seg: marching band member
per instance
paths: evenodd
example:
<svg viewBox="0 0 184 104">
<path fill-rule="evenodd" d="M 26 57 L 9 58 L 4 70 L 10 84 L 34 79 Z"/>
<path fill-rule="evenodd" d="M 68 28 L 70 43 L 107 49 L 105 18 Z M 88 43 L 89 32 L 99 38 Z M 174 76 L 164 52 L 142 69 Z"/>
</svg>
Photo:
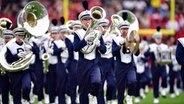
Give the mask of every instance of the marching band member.
<svg viewBox="0 0 184 104">
<path fill-rule="evenodd" d="M 12 96 L 13 96 L 13 100 L 14 104 L 21 104 L 21 95 L 23 92 L 23 99 L 22 103 L 27 104 L 28 104 L 30 99 L 29 96 L 30 91 L 31 87 L 31 81 L 30 72 L 29 68 L 24 70 L 16 72 L 8 72 L 8 73 L 10 80 Z M 13 30 L 15 37 L 15 38 L 10 41 L 11 43 L 7 45 L 6 59 L 9 64 L 10 64 L 25 56 L 27 53 L 25 52 L 31 50 L 32 47 L 31 46 L 26 44 L 23 40 L 25 38 L 26 30 L 23 28 L 16 28 Z"/>
<path fill-rule="evenodd" d="M 98 50 L 102 51 L 101 52 L 101 53 L 105 53 L 106 50 L 102 37 L 98 36 L 99 35 L 98 33 L 96 38 L 100 37 L 100 40 L 96 41 L 98 42 L 93 42 L 91 41 L 92 37 L 94 40 L 94 30 L 90 35 L 90 33 L 85 36 L 87 37 L 84 37 L 85 34 L 88 27 L 92 20 L 92 19 L 90 16 L 90 11 L 86 9 L 86 10 L 80 13 L 79 18 L 80 22 L 81 20 L 82 26 L 83 28 L 74 32 L 74 51 L 79 52 L 79 57 L 77 70 L 77 74 L 79 89 L 79 94 L 80 104 L 89 104 L 89 100 L 88 96 L 89 92 L 91 95 L 98 96 L 99 89 L 101 85 L 101 75 L 97 59 L 96 60 Z M 89 47 L 92 45 L 94 46 L 90 53 L 81 52 L 84 47 Z"/>
<path fill-rule="evenodd" d="M 162 80 L 162 84 L 161 85 L 163 89 L 162 90 L 162 96 L 164 97 L 166 96 L 167 80 L 166 64 L 162 64 L 162 61 L 164 61 L 164 57 L 162 57 L 161 57 L 162 55 L 161 50 L 162 52 L 167 51 L 169 52 L 168 47 L 166 44 L 162 43 L 162 33 L 160 32 L 160 28 L 158 25 L 157 29 L 158 33 L 157 31 L 153 36 L 153 40 L 154 38 L 155 43 L 150 44 L 148 49 L 145 53 L 146 58 L 147 57 L 150 56 L 151 60 L 151 66 L 152 64 L 151 68 L 152 74 L 153 88 L 154 100 L 154 104 L 158 104 L 159 102 L 159 80 L 161 76 Z M 167 57 L 166 56 L 165 58 L 167 58 L 166 60 L 167 61 L 172 61 Z M 165 55 L 170 55 L 169 53 L 165 53 Z"/>
<path fill-rule="evenodd" d="M 49 103 L 54 104 L 56 96 L 56 80 L 57 82 L 56 77 L 56 69 L 58 61 L 57 56 L 54 56 L 53 53 L 54 42 L 53 41 L 57 39 L 58 39 L 58 27 L 54 26 L 52 27 L 50 27 L 50 35 L 51 39 L 48 41 L 47 41 L 44 43 L 45 53 L 48 53 L 50 58 L 48 60 L 49 64 L 48 68 L 48 72 L 46 74 L 46 88 L 47 88 L 46 90 L 48 91 L 49 99 Z"/>
<path fill-rule="evenodd" d="M 134 59 L 136 67 L 137 82 L 137 86 L 136 89 L 137 87 L 136 94 L 135 102 L 136 104 L 140 103 L 140 97 L 142 97 L 141 94 L 142 92 L 143 94 L 145 93 L 140 91 L 143 90 L 145 86 L 147 78 L 146 80 L 146 72 L 145 74 L 146 70 L 146 65 L 147 59 L 144 55 L 145 50 L 145 46 L 143 45 L 145 45 L 142 41 L 139 46 L 140 52 L 140 53 L 138 56 L 134 56 Z"/>
<path fill-rule="evenodd" d="M 180 38 L 177 40 L 176 53 L 176 58 L 177 62 L 181 65 L 181 74 L 182 82 L 184 85 L 184 60 L 183 55 L 184 57 L 184 50 L 183 52 L 184 48 L 184 38 Z"/>
<path fill-rule="evenodd" d="M 61 53 L 65 51 L 66 47 L 66 46 L 63 40 L 62 42 L 60 38 L 58 31 L 59 33 L 58 27 L 51 27 L 51 36 L 53 39 L 53 40 L 49 49 L 47 50 L 50 55 L 49 62 L 49 70 L 47 74 L 48 87 L 48 91 L 49 95 L 50 103 L 54 103 L 56 95 L 57 97 L 58 95 L 58 103 L 61 104 L 65 104 L 65 100 L 66 84 L 67 74 L 66 70 L 65 65 L 61 56 Z"/>
<path fill-rule="evenodd" d="M 98 25 L 102 27 L 104 29 L 102 35 L 102 37 L 104 41 L 104 43 L 106 47 L 106 53 L 102 54 L 100 54 L 100 58 L 99 61 L 100 67 L 102 74 L 102 92 L 99 93 L 102 95 L 103 99 L 102 103 L 106 103 L 104 101 L 104 89 L 103 91 L 105 81 L 107 81 L 107 85 L 106 100 L 108 104 L 115 102 L 114 100 L 116 99 L 116 93 L 115 80 L 114 63 L 114 58 L 112 52 L 112 43 L 113 41 L 110 35 L 112 34 L 106 34 L 107 31 L 109 26 L 109 20 L 105 19 L 103 19 L 99 21 Z"/>
<path fill-rule="evenodd" d="M 172 36 L 168 38 L 168 40 L 167 44 L 169 48 L 171 51 L 171 56 L 172 62 L 173 63 L 169 64 L 169 81 L 170 89 L 169 93 L 170 91 L 170 96 L 171 98 L 175 98 L 177 94 L 178 97 L 180 91 L 179 91 L 181 87 L 181 83 L 179 82 L 181 82 L 180 69 L 181 69 L 179 64 L 178 63 L 176 59 L 176 54 L 175 56 L 176 50 L 176 46 L 174 36 L 173 38 Z M 174 87 L 176 84 L 176 89 L 174 89 Z"/>
<path fill-rule="evenodd" d="M 44 97 L 43 93 L 44 83 L 44 74 L 43 61 L 41 57 L 42 53 L 43 55 L 44 47 L 44 42 L 47 41 L 48 41 L 48 37 L 44 36 L 39 36 L 41 37 L 31 37 L 31 39 L 29 40 L 31 44 L 35 51 L 33 52 L 35 56 L 35 60 L 33 64 L 30 65 L 30 66 L 32 70 L 32 78 L 34 85 L 33 89 L 33 93 L 34 95 L 33 95 L 31 100 L 32 100 L 31 103 L 34 103 L 35 98 L 35 94 L 36 95 L 38 96 L 38 102 L 41 103 Z"/>
<path fill-rule="evenodd" d="M 73 71 L 73 73 L 75 73 L 72 78 L 71 80 L 73 81 L 71 83 L 73 84 L 71 85 L 75 85 L 76 82 L 76 86 L 73 86 L 74 87 L 71 86 L 73 89 L 77 89 L 78 88 L 77 85 L 77 68 L 79 56 L 77 51 L 76 53 L 74 50 L 74 56 L 72 62 L 71 60 L 71 64 L 74 69 L 72 69 Z M 77 20 L 74 20 L 71 25 L 72 32 L 67 36 L 68 40 L 69 38 L 71 42 L 74 43 L 74 32 L 82 28 L 82 26 L 81 21 Z M 78 92 L 76 96 L 76 90 L 75 93 L 76 97 L 73 98 L 76 98 L 76 103 L 79 103 L 79 96 Z M 74 96 L 74 90 L 70 90 L 72 91 L 71 94 L 73 92 L 72 96 L 73 94 Z M 72 80 L 73 78 L 76 78 L 76 80 Z"/>
<path fill-rule="evenodd" d="M 9 104 L 9 98 L 10 88 L 10 84 L 8 74 L 7 74 L 4 72 L 0 73 L 3 75 L 0 75 L 0 87 L 2 91 L 2 104 Z M 13 37 L 13 32 L 10 30 L 5 30 L 3 31 L 4 45 L 7 43 L 12 39 L 13 39 L 14 35 Z"/>
<path fill-rule="evenodd" d="M 135 66 L 133 58 L 133 54 L 130 51 L 125 45 L 124 43 L 127 36 L 130 23 L 126 20 L 125 20 L 118 25 L 118 29 L 120 30 L 122 41 L 118 42 L 120 43 L 118 45 L 114 40 L 113 43 L 113 48 L 112 46 L 113 54 L 114 54 L 116 58 L 115 63 L 116 61 L 116 72 L 115 70 L 117 84 L 118 96 L 117 94 L 118 100 L 118 104 L 123 104 L 124 102 L 124 95 L 126 87 L 128 87 L 128 95 L 126 96 L 126 100 L 127 104 L 132 104 L 132 96 L 135 96 L 136 86 L 136 73 Z M 136 57 L 139 53 L 139 51 L 138 51 L 135 53 Z"/>
<path fill-rule="evenodd" d="M 68 71 L 68 82 L 67 86 L 68 84 L 67 92 L 68 92 L 71 99 L 71 104 L 76 104 L 76 95 L 77 79 L 76 73 L 77 71 L 77 60 L 74 59 L 74 53 L 73 46 L 74 36 L 73 34 L 69 32 L 68 28 L 64 25 L 62 25 L 59 27 L 59 31 L 61 38 L 61 40 L 64 41 L 65 44 L 67 49 L 63 51 L 61 55 L 62 55 L 63 62 L 64 62 L 66 67 Z M 73 25 L 72 28 L 73 30 Z"/>
</svg>

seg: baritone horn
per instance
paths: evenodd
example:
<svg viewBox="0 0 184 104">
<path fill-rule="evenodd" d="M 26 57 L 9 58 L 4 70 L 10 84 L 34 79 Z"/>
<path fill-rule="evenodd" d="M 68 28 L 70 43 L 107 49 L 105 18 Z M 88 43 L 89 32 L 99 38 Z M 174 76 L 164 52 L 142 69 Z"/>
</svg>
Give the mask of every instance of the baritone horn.
<svg viewBox="0 0 184 104">
<path fill-rule="evenodd" d="M 99 20 L 101 19 L 105 19 L 106 15 L 106 13 L 104 9 L 102 7 L 98 6 L 95 6 L 91 8 L 90 11 L 90 15 L 92 19 L 92 23 L 91 21 L 90 25 L 87 30 L 84 36 L 84 38 L 88 35 L 94 35 L 92 40 L 90 40 L 90 44 L 89 44 L 83 48 L 82 48 L 81 52 L 85 53 L 86 54 L 91 53 L 95 47 L 95 44 L 94 44 L 99 38 L 98 34 L 94 32 L 96 31 L 95 30 L 97 26 Z M 93 34 L 90 34 L 91 33 Z"/>
<path fill-rule="evenodd" d="M 128 32 L 125 42 L 126 47 L 130 49 L 131 53 L 136 53 L 139 49 L 140 38 L 138 32 L 139 28 L 139 24 L 137 18 L 131 11 L 127 10 L 121 10 L 123 11 L 119 11 L 117 14 L 121 16 L 124 21 L 127 20 L 130 24 L 128 31 Z"/>
</svg>

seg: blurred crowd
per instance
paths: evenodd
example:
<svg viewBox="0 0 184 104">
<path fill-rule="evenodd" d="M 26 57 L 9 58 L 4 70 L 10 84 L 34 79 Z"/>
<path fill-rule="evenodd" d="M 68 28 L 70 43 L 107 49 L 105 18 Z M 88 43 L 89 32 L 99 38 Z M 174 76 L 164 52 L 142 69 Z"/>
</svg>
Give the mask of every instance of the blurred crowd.
<svg viewBox="0 0 184 104">
<path fill-rule="evenodd" d="M 106 10 L 107 14 L 107 18 L 110 19 L 111 15 L 114 14 L 123 9 L 127 9 L 132 11 L 137 17 L 139 21 L 140 28 L 154 28 L 158 25 L 159 25 L 163 28 L 169 29 L 172 28 L 172 24 L 170 20 L 170 1 L 172 0 L 87 0 L 89 4 L 89 9 L 93 6 L 97 5 L 102 7 Z M 27 2 L 31 1 L 33 0 L 0 0 L 0 17 L 6 17 L 12 20 L 13 22 L 13 27 L 16 27 L 16 18 L 20 10 L 25 6 Z M 175 36 L 176 38 L 181 37 L 184 33 L 184 0 L 175 0 L 175 17 L 174 28 L 176 32 Z M 47 8 L 49 15 L 50 19 L 54 18 L 58 19 L 62 16 L 63 16 L 64 11 L 63 10 L 63 0 L 38 0 Z M 69 0 L 69 19 L 77 19 L 77 14 L 84 10 L 81 3 L 84 0 Z"/>
</svg>

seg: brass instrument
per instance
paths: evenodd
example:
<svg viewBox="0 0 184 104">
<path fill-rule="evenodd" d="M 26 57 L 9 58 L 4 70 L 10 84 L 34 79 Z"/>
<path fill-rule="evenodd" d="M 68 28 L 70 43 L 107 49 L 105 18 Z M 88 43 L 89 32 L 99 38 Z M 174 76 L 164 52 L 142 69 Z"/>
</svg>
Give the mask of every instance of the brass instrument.
<svg viewBox="0 0 184 104">
<path fill-rule="evenodd" d="M 172 63 L 171 54 L 171 50 L 168 48 L 166 48 L 162 47 L 162 48 L 158 46 L 157 48 L 156 59 L 157 64 L 162 65 L 171 64 Z"/>
<path fill-rule="evenodd" d="M 41 56 L 42 61 L 43 59 L 43 63 L 44 71 L 42 72 L 47 73 L 49 70 L 49 63 L 48 58 L 49 60 L 49 54 L 47 52 L 45 53 Z"/>
<path fill-rule="evenodd" d="M 29 33 L 26 34 L 26 37 L 28 37 L 28 35 L 32 35 L 36 37 L 41 36 L 48 30 L 49 24 L 48 14 L 45 7 L 40 3 L 36 1 L 32 1 L 30 2 L 29 2 L 19 14 L 17 20 L 18 27 L 22 27 L 26 29 Z M 1 60 L 0 61 L 1 64 L 4 70 L 11 72 L 16 72 L 22 70 L 24 70 L 29 67 L 30 63 L 35 59 L 35 55 L 34 57 L 33 52 L 29 51 L 24 57 L 19 59 L 19 60 L 14 62 L 11 64 L 7 63 L 5 56 L 7 50 L 7 46 L 9 43 L 10 45 L 12 41 L 10 41 L 4 46 L 0 53 Z M 24 40 L 22 41 L 29 45 L 28 41 Z"/>
<path fill-rule="evenodd" d="M 3 30 L 8 29 L 10 29 L 12 26 L 12 21 L 10 19 L 6 18 L 0 18 L 0 37 L 4 37 L 2 36 L 3 32 L 2 34 Z M 5 69 L 2 67 L 1 62 L 0 65 L 0 74 L 3 75 L 6 73 Z"/>
<path fill-rule="evenodd" d="M 32 35 L 36 37 L 37 37 L 41 36 L 45 34 L 49 27 L 49 22 L 50 24 L 48 14 L 46 9 L 42 4 L 37 1 L 32 1 L 30 2 L 29 2 L 19 14 L 17 19 L 17 23 L 18 27 L 23 27 Z"/>
<path fill-rule="evenodd" d="M 8 29 L 12 27 L 12 21 L 10 19 L 6 18 L 0 18 L 0 30 Z"/>
<path fill-rule="evenodd" d="M 106 15 L 106 13 L 104 9 L 98 6 L 95 6 L 91 8 L 90 11 L 90 16 L 92 17 L 92 21 L 86 32 L 84 36 L 84 38 L 88 35 L 93 35 L 91 41 L 90 39 L 87 46 L 86 46 L 81 49 L 81 52 L 85 54 L 91 53 L 95 47 L 95 44 L 96 42 L 99 38 L 100 37 L 98 33 L 95 32 L 95 30 L 97 26 L 99 20 L 101 19 L 105 19 Z"/>
<path fill-rule="evenodd" d="M 12 21 L 10 19 L 6 18 L 0 18 L 0 37 L 2 37 L 4 36 L 1 36 L 3 31 L 3 30 L 8 29 L 10 29 L 12 26 Z"/>
<path fill-rule="evenodd" d="M 66 22 L 66 26 L 70 33 L 74 32 L 73 31 L 72 25 L 74 21 L 75 20 L 70 20 Z"/>
<path fill-rule="evenodd" d="M 118 16 L 120 15 L 114 14 L 111 16 L 111 22 L 112 22 L 108 29 L 105 33 L 104 36 L 108 36 L 106 35 L 111 34 L 115 36 L 115 37 L 119 37 L 120 36 L 120 32 L 117 27 L 119 24 L 120 23 L 123 21 L 122 17 Z"/>
<path fill-rule="evenodd" d="M 128 31 L 128 34 L 126 38 L 124 39 L 126 39 L 125 42 L 126 47 L 130 49 L 131 53 L 135 53 L 137 52 L 139 48 L 139 44 L 140 38 L 138 32 L 139 28 L 139 24 L 137 18 L 131 11 L 127 10 L 121 10 L 123 11 L 118 11 L 120 12 L 116 13 L 122 17 L 124 17 L 125 14 L 127 17 L 127 19 L 126 19 L 130 24 Z M 124 18 L 123 20 L 125 21 Z"/>
<path fill-rule="evenodd" d="M 49 47 L 52 40 L 50 39 L 46 42 L 48 42 L 46 48 L 47 48 L 45 53 L 42 54 L 41 58 L 43 61 L 43 68 L 44 66 L 43 72 L 46 73 L 49 71 L 49 61 L 48 60 L 50 56 L 47 50 L 48 50 Z"/>
<path fill-rule="evenodd" d="M 13 39 L 7 43 L 2 49 L 0 53 L 1 60 L 0 61 L 1 65 L 3 69 L 9 72 L 16 72 L 22 70 L 23 70 L 28 67 L 30 63 L 34 60 L 34 56 L 32 52 L 27 53 L 24 57 L 25 58 L 20 58 L 20 59 L 16 61 L 11 64 L 7 64 L 9 63 L 7 62 L 5 57 L 7 56 L 5 55 L 7 50 L 7 47 L 6 47 L 9 43 L 10 45 L 12 41 L 13 43 Z"/>
</svg>

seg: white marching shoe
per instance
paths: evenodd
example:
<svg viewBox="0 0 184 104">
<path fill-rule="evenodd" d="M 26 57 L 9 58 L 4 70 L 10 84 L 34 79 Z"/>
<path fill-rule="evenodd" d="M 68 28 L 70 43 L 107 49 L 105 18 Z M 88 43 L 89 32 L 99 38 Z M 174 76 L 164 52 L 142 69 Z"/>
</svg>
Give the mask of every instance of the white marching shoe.
<svg viewBox="0 0 184 104">
<path fill-rule="evenodd" d="M 38 101 L 38 104 L 43 104 L 43 102 L 42 101 Z"/>
<path fill-rule="evenodd" d="M 22 104 L 30 104 L 30 102 L 24 99 L 22 99 Z"/>
<path fill-rule="evenodd" d="M 97 100 L 96 96 L 92 96 L 91 94 L 88 95 L 89 99 L 89 104 L 97 104 Z"/>
<path fill-rule="evenodd" d="M 159 104 L 159 99 L 158 98 L 154 98 L 153 104 L 154 103 L 155 104 Z"/>
<path fill-rule="evenodd" d="M 44 94 L 44 104 L 49 104 L 49 95 L 48 94 Z"/>
<path fill-rule="evenodd" d="M 175 93 L 171 93 L 170 96 L 170 98 L 175 98 L 176 97 Z"/>
<path fill-rule="evenodd" d="M 135 104 L 139 104 L 140 102 L 140 98 L 138 97 L 137 96 L 134 100 Z"/>
<path fill-rule="evenodd" d="M 162 97 L 166 97 L 167 91 L 167 89 L 166 88 L 162 88 L 161 91 L 161 93 Z"/>
<path fill-rule="evenodd" d="M 144 89 L 140 89 L 140 95 L 142 99 L 145 99 L 146 98 L 145 91 Z"/>
<path fill-rule="evenodd" d="M 105 104 L 117 104 L 117 100 L 111 100 L 107 101 L 107 103 Z"/>
<path fill-rule="evenodd" d="M 127 95 L 126 98 L 126 104 L 133 104 L 132 100 L 132 96 Z"/>
<path fill-rule="evenodd" d="M 30 98 L 30 102 L 31 104 L 34 103 L 37 98 L 38 98 L 37 95 L 31 95 Z"/>
</svg>

